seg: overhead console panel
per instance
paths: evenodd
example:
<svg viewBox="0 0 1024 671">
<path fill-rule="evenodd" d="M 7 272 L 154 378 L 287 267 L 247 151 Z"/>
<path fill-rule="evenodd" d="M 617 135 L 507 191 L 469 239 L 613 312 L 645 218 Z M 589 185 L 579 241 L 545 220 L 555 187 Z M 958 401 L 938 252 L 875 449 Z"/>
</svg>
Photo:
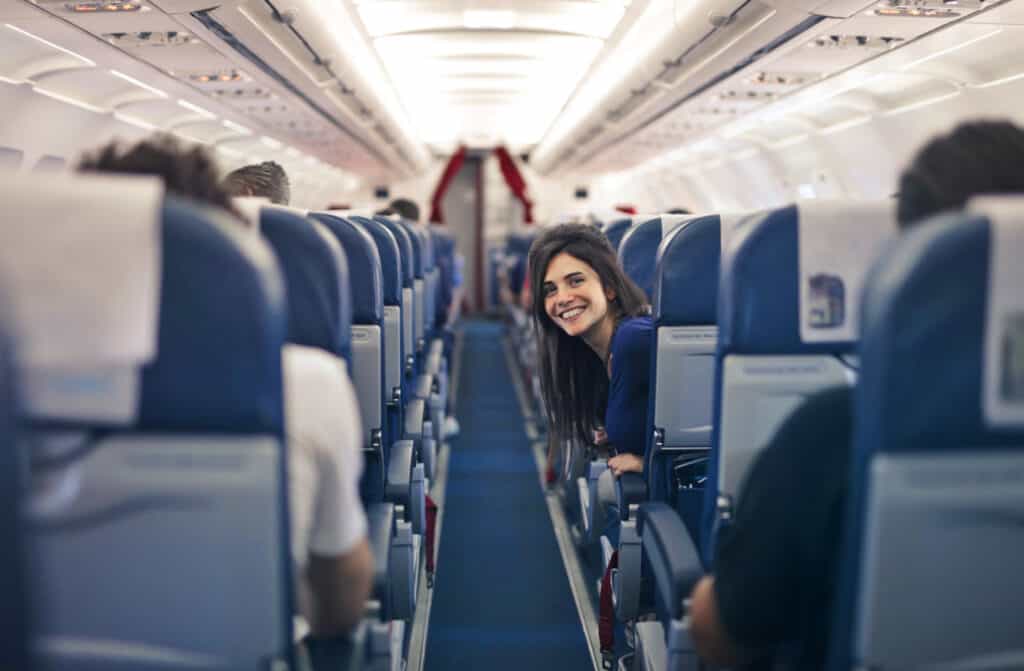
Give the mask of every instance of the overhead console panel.
<svg viewBox="0 0 1024 671">
<path fill-rule="evenodd" d="M 618 81 L 583 110 L 573 110 L 574 100 L 565 109 L 573 124 L 556 125 L 533 154 L 532 163 L 541 173 L 570 169 L 590 171 L 622 170 L 624 155 L 633 164 L 648 160 L 671 148 L 693 143 L 717 128 L 839 74 L 852 67 L 907 44 L 918 37 L 997 2 L 990 0 L 959 0 L 956 4 L 939 0 L 824 0 L 676 0 L 672 23 Z"/>
</svg>

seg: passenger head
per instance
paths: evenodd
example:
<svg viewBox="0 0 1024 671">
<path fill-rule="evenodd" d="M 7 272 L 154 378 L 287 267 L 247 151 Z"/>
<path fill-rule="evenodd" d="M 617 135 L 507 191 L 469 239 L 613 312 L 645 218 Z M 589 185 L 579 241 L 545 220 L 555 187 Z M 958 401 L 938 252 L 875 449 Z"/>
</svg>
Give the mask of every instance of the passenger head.
<svg viewBox="0 0 1024 671">
<path fill-rule="evenodd" d="M 77 171 L 151 175 L 160 177 L 163 181 L 167 192 L 202 203 L 216 206 L 236 214 L 231 202 L 231 197 L 220 185 L 216 163 L 204 149 L 198 146 L 186 148 L 169 135 L 159 135 L 124 148 L 115 143 L 110 143 L 83 157 L 77 167 Z"/>
<path fill-rule="evenodd" d="M 675 207 L 670 209 L 666 212 L 667 214 L 678 215 L 688 215 L 693 213 L 688 209 L 679 207 Z"/>
<path fill-rule="evenodd" d="M 410 199 L 403 198 L 399 198 L 392 201 L 388 208 L 403 218 L 414 222 L 418 222 L 420 217 L 420 211 L 418 205 Z"/>
<path fill-rule="evenodd" d="M 586 343 L 585 337 L 610 320 L 613 325 L 623 318 L 639 316 L 650 312 L 646 296 L 624 273 L 608 240 L 600 231 L 587 224 L 563 224 L 544 231 L 531 246 L 528 259 L 532 297 L 532 312 L 540 341 L 540 361 L 541 383 L 550 423 L 559 437 L 565 439 L 575 436 L 582 440 L 589 440 L 596 421 L 603 414 L 608 382 L 605 364 Z"/>
<path fill-rule="evenodd" d="M 265 161 L 259 164 L 247 165 L 228 174 L 224 179 L 223 183 L 226 190 L 234 196 L 254 196 L 268 198 L 273 204 L 288 205 L 290 198 L 290 185 L 288 177 L 283 168 L 277 163 L 273 161 Z"/>
<path fill-rule="evenodd" d="M 1024 193 L 1024 130 L 1008 121 L 975 121 L 960 124 L 950 133 L 931 140 L 919 151 L 900 177 L 897 212 L 897 218 L 901 228 L 906 228 L 934 214 L 947 210 L 962 208 L 971 197 L 984 194 Z"/>
</svg>

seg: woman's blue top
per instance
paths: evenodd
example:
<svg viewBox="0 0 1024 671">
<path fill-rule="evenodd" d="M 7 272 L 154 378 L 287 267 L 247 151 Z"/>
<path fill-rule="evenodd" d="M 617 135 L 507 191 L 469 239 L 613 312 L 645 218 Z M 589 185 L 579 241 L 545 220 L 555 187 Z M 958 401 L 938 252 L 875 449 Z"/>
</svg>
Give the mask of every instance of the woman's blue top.
<svg viewBox="0 0 1024 671">
<path fill-rule="evenodd" d="M 654 344 L 654 328 L 652 318 L 644 316 L 624 319 L 618 325 L 610 343 L 611 373 L 605 419 L 605 429 L 609 440 L 619 453 L 629 452 L 642 456 L 645 449 L 652 348 Z"/>
</svg>

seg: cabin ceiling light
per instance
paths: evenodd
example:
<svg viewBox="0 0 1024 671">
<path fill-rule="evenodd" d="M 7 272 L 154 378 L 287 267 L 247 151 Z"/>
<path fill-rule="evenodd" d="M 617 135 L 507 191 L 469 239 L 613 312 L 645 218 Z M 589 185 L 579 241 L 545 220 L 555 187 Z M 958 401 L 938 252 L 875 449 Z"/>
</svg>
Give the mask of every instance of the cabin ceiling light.
<svg viewBox="0 0 1024 671">
<path fill-rule="evenodd" d="M 228 71 L 190 73 L 188 77 L 191 81 L 199 83 L 224 83 L 241 81 L 244 77 L 238 70 L 226 70 Z"/>
<path fill-rule="evenodd" d="M 145 90 L 161 98 L 167 98 L 168 94 L 163 91 L 138 80 L 116 70 L 110 70 L 111 74 L 137 87 Z"/>
<path fill-rule="evenodd" d="M 506 30 L 514 28 L 517 22 L 517 15 L 515 11 L 511 10 L 472 10 L 468 9 L 463 11 L 462 20 L 464 27 L 468 29 L 483 29 Z"/>
<path fill-rule="evenodd" d="M 214 114 L 205 109 L 187 101 L 179 99 L 177 102 L 179 106 L 185 109 L 211 120 L 218 117 Z"/>
<path fill-rule="evenodd" d="M 74 58 L 80 61 L 87 66 L 92 67 L 96 66 L 95 62 L 75 52 L 60 46 L 21 28 L 10 24 L 4 24 L 6 28 L 51 48 Z"/>
<path fill-rule="evenodd" d="M 118 12 L 134 12 L 139 11 L 142 7 L 141 3 L 135 0 L 123 1 L 108 1 L 91 1 L 69 2 L 64 3 L 65 8 L 69 11 L 77 13 Z"/>
</svg>

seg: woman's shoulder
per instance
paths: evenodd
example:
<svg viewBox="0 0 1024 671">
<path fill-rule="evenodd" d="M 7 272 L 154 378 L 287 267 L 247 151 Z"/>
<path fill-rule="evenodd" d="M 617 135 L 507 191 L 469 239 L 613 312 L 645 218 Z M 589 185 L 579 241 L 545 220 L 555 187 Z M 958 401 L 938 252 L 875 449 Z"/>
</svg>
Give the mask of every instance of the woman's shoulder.
<svg viewBox="0 0 1024 671">
<path fill-rule="evenodd" d="M 613 353 L 617 352 L 634 351 L 639 348 L 646 349 L 650 346 L 654 332 L 654 327 L 652 318 L 648 316 L 640 316 L 626 318 L 619 322 L 613 338 L 611 349 Z"/>
</svg>

